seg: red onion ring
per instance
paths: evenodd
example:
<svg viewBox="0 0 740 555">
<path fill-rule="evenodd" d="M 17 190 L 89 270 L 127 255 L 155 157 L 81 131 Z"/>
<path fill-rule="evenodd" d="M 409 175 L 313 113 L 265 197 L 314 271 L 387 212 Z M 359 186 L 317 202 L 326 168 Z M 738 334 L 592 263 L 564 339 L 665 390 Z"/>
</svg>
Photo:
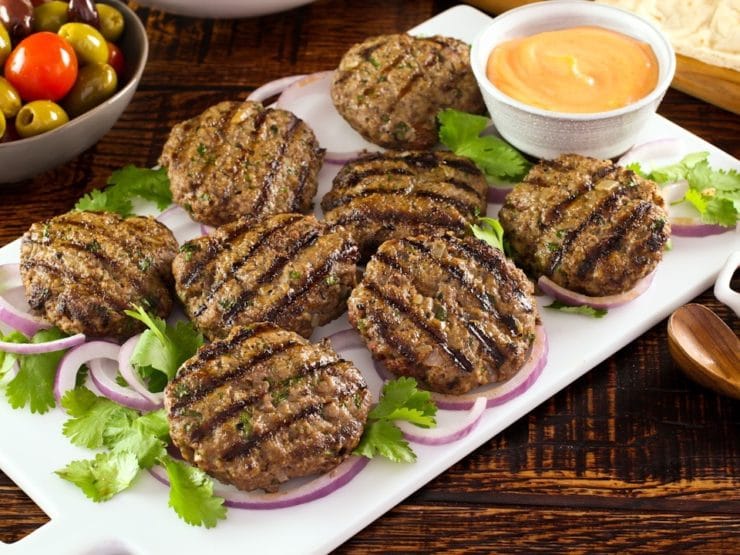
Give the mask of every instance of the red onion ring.
<svg viewBox="0 0 740 555">
<path fill-rule="evenodd" d="M 11 367 L 0 377 L 0 386 L 4 386 L 14 379 L 20 370 L 20 366 L 16 360 Z"/>
<path fill-rule="evenodd" d="M 468 435 L 479 423 L 487 407 L 487 398 L 478 396 L 470 410 L 461 421 L 452 425 L 427 429 L 421 428 L 405 421 L 397 421 L 396 424 L 401 430 L 408 441 L 425 445 L 435 446 L 448 444 L 459 440 Z"/>
<path fill-rule="evenodd" d="M 513 187 L 502 187 L 490 185 L 489 184 L 487 192 L 487 202 L 497 204 L 503 204 L 506 197 Z"/>
<path fill-rule="evenodd" d="M 692 237 L 697 238 L 720 234 L 730 231 L 734 231 L 736 227 L 728 227 L 717 224 L 707 224 L 698 219 L 693 219 L 680 217 L 670 219 L 671 227 L 671 235 L 681 237 Z"/>
<path fill-rule="evenodd" d="M 200 226 L 201 233 L 203 236 L 207 236 L 211 235 L 214 231 L 216 229 L 212 226 L 210 226 L 201 223 Z"/>
<path fill-rule="evenodd" d="M 150 392 L 143 381 L 140 376 L 131 363 L 131 357 L 136 346 L 142 334 L 137 334 L 126 341 L 120 348 L 117 359 L 118 363 L 119 371 L 128 385 L 142 397 L 150 402 L 155 408 L 159 408 L 163 406 L 163 392 L 157 393 Z"/>
<path fill-rule="evenodd" d="M 617 161 L 617 165 L 624 166 L 636 161 L 642 163 L 646 163 L 657 159 L 671 157 L 681 153 L 683 146 L 681 139 L 675 138 L 663 138 L 636 145 L 630 149 Z"/>
<path fill-rule="evenodd" d="M 439 409 L 448 410 L 471 410 L 478 398 L 486 398 L 486 408 L 497 406 L 505 403 L 527 391 L 537 380 L 546 365 L 549 348 L 548 341 L 544 326 L 538 324 L 535 329 L 535 338 L 528 359 L 516 374 L 505 382 L 483 386 L 462 395 L 454 395 L 430 392 L 432 398 Z M 395 378 L 383 364 L 373 359 L 375 370 L 384 381 Z"/>
<path fill-rule="evenodd" d="M 108 359 L 113 361 L 117 361 L 120 348 L 115 344 L 115 350 L 106 354 L 107 356 L 93 359 L 88 362 L 91 380 L 102 394 L 109 399 L 125 407 L 141 411 L 146 412 L 159 408 L 156 404 L 144 398 L 132 389 L 121 386 L 110 376 L 103 365 L 103 360 Z"/>
<path fill-rule="evenodd" d="M 77 346 L 84 342 L 86 338 L 82 333 L 66 337 L 51 341 L 40 343 L 16 343 L 0 341 L 0 351 L 4 351 L 10 353 L 24 355 L 34 355 L 69 349 Z"/>
<path fill-rule="evenodd" d="M 369 460 L 364 457 L 352 456 L 332 470 L 319 476 L 308 482 L 287 491 L 272 493 L 246 492 L 215 482 L 214 494 L 225 499 L 224 505 L 232 508 L 258 510 L 268 510 L 292 507 L 322 498 L 339 489 L 348 483 L 368 464 Z M 155 466 L 149 471 L 156 479 L 166 485 L 170 484 L 165 470 L 160 466 Z"/>
<path fill-rule="evenodd" d="M 180 224 L 181 224 L 183 218 L 190 219 L 189 214 L 181 207 L 173 204 L 158 215 L 157 215 L 155 219 L 167 227 L 172 228 Z"/>
<path fill-rule="evenodd" d="M 290 111 L 303 120 L 312 128 L 321 146 L 326 149 L 324 161 L 334 164 L 343 164 L 360 156 L 363 151 L 381 151 L 381 147 L 367 141 L 356 132 L 337 111 L 332 101 L 330 91 L 334 70 L 309 74 L 287 87 L 276 102 L 276 106 Z"/>
<path fill-rule="evenodd" d="M 625 292 L 613 295 L 601 296 L 590 296 L 567 289 L 559 285 L 546 276 L 541 276 L 537 283 L 540 289 L 547 295 L 568 305 L 575 306 L 589 306 L 596 309 L 608 309 L 617 307 L 633 300 L 643 294 L 649 287 L 655 275 L 655 270 L 645 277 L 638 281 L 636 285 L 631 289 Z"/>
<path fill-rule="evenodd" d="M 48 329 L 52 325 L 14 306 L 3 296 L 10 291 L 6 291 L 3 295 L 0 295 L 0 321 L 12 328 L 19 331 L 28 337 L 32 337 L 41 329 Z M 12 292 L 15 288 L 10 290 Z"/>
<path fill-rule="evenodd" d="M 304 78 L 306 74 L 302 74 L 298 75 L 295 75 L 283 77 L 269 82 L 259 87 L 253 91 L 247 96 L 246 100 L 250 101 L 263 102 L 274 96 L 282 93 L 287 88 L 294 83 Z"/>
<path fill-rule="evenodd" d="M 77 374 L 81 366 L 97 358 L 116 358 L 120 347 L 114 343 L 106 341 L 92 341 L 77 346 L 71 349 L 62 357 L 57 368 L 53 390 L 55 399 L 59 403 L 68 390 L 75 389 Z"/>
<path fill-rule="evenodd" d="M 327 337 L 330 341 L 334 350 L 338 352 L 344 350 L 365 347 L 365 343 L 362 338 L 356 330 L 352 328 L 348 328 L 337 332 Z"/>
</svg>

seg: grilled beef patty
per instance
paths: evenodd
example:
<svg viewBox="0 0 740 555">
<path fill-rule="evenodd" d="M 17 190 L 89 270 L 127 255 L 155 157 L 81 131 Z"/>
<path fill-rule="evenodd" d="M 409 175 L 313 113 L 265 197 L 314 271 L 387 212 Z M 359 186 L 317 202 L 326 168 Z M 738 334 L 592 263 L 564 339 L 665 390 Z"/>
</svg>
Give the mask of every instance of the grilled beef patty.
<svg viewBox="0 0 740 555">
<path fill-rule="evenodd" d="M 292 478 L 328 471 L 343 461 L 359 443 L 368 414 L 370 395 L 363 377 L 351 362 L 340 359 L 326 340 L 314 345 L 296 334 L 266 323 L 236 328 L 227 338 L 204 346 L 180 368 L 177 377 L 165 388 L 165 406 L 169 420 L 171 437 L 186 459 L 220 480 L 244 490 L 262 489 L 273 490 L 281 483 Z"/>
<path fill-rule="evenodd" d="M 323 161 L 323 152 L 310 128 L 301 120 L 288 111 L 266 108 L 257 102 L 240 102 L 223 102 L 209 108 L 199 116 L 178 124 L 172 129 L 159 161 L 168 170 L 174 201 L 189 211 L 195 220 L 211 225 L 221 225 L 244 216 L 256 216 L 288 212 L 308 212 L 317 188 L 317 176 Z"/>
<path fill-rule="evenodd" d="M 33 225 L 22 237 L 20 269 L 27 300 L 32 309 L 66 333 L 83 333 L 90 336 L 125 339 L 143 330 L 144 325 L 125 315 L 123 311 L 137 304 L 164 318 L 171 311 L 172 299 L 169 288 L 172 282 L 171 264 L 179 246 L 169 229 L 152 218 L 144 217 L 122 218 L 116 214 L 73 211 Z"/>
<path fill-rule="evenodd" d="M 529 355 L 538 317 L 531 284 L 523 273 L 507 260 L 501 252 L 472 237 L 460 237 L 449 233 L 432 237 L 419 236 L 386 241 L 368 264 L 362 282 L 353 292 L 348 302 L 350 322 L 364 338 L 370 351 L 393 373 L 415 377 L 432 390 L 445 393 L 462 394 L 478 386 L 507 380 L 519 370 Z"/>
<path fill-rule="evenodd" d="M 332 99 L 338 111 L 354 129 L 371 142 L 392 149 L 428 149 L 437 143 L 437 113 L 444 108 L 453 108 L 467 112 L 482 113 L 485 107 L 469 63 L 469 46 L 460 40 L 441 36 L 415 37 L 405 34 L 376 36 L 353 46 L 343 57 L 335 74 L 331 90 Z"/>
<path fill-rule="evenodd" d="M 296 214 L 280 214 L 257 221 L 243 219 L 218 228 L 212 235 L 185 243 L 173 264 L 177 293 L 193 323 L 209 338 L 224 337 L 232 327 L 262 321 L 269 321 L 308 337 L 315 327 L 325 324 L 343 313 L 348 295 L 356 283 L 356 261 L 359 256 L 358 248 L 345 234 L 330 231 L 326 225 L 313 217 Z"/>
<path fill-rule="evenodd" d="M 499 217 L 517 264 L 535 276 L 545 275 L 566 288 L 592 296 L 610 295 L 630 290 L 641 279 L 653 271 L 662 258 L 664 247 L 670 236 L 670 228 L 662 197 L 658 193 L 654 183 L 608 161 L 568 154 L 551 161 L 541 161 L 507 196 Z"/>
<path fill-rule="evenodd" d="M 328 224 L 346 228 L 361 248 L 364 255 L 368 255 L 384 240 L 419 234 L 428 234 L 448 230 L 463 232 L 476 214 L 485 213 L 487 184 L 481 172 L 471 161 L 448 152 L 389 152 L 372 154 L 347 163 L 334 178 L 331 191 L 324 196 L 321 203 Z"/>
</svg>

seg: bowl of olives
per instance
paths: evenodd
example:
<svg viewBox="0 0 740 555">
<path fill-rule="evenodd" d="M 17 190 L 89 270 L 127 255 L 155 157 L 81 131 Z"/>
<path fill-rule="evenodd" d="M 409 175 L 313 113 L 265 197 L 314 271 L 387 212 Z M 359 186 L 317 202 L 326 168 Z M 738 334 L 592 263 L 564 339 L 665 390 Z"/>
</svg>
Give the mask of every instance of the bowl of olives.
<svg viewBox="0 0 740 555">
<path fill-rule="evenodd" d="M 0 183 L 11 183 L 30 178 L 70 160 L 94 144 L 111 129 L 131 100 L 141 78 L 148 56 L 148 41 L 144 27 L 134 12 L 120 0 L 86 0 L 52 1 L 32 0 L 0 0 Z"/>
</svg>

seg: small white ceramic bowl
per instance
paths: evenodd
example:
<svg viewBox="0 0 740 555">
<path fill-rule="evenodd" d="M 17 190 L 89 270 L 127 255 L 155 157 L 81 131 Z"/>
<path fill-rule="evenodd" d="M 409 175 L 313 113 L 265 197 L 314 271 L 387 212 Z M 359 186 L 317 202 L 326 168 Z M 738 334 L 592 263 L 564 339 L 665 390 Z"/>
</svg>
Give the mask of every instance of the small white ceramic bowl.
<svg viewBox="0 0 740 555">
<path fill-rule="evenodd" d="M 124 33 L 117 43 L 123 52 L 126 65 L 126 77 L 116 94 L 96 107 L 53 130 L 33 137 L 12 141 L 0 144 L 0 183 L 11 183 L 31 178 L 52 168 L 67 162 L 94 144 L 111 129 L 131 100 L 142 76 L 148 55 L 148 41 L 145 29 L 137 16 L 129 7 L 119 0 L 99 0 L 118 9 L 124 15 L 125 27 Z"/>
<path fill-rule="evenodd" d="M 288 10 L 315 1 L 314 0 L 184 0 L 140 0 L 141 4 L 176 14 L 194 17 L 213 18 L 231 18 L 254 17 Z"/>
<path fill-rule="evenodd" d="M 667 37 L 651 24 L 630 12 L 584 0 L 551 0 L 522 6 L 499 15 L 474 41 L 471 51 L 472 68 L 493 121 L 500 135 L 518 149 L 535 157 L 550 159 L 564 153 L 574 153 L 601 158 L 615 158 L 632 147 L 639 133 L 655 112 L 674 76 L 676 64 L 674 51 Z M 616 31 L 650 44 L 657 58 L 659 67 L 658 85 L 645 97 L 623 108 L 597 113 L 567 113 L 550 111 L 527 105 L 506 95 L 494 86 L 486 76 L 486 66 L 489 55 L 495 46 L 507 40 L 539 33 L 584 25 L 599 26 Z"/>
</svg>

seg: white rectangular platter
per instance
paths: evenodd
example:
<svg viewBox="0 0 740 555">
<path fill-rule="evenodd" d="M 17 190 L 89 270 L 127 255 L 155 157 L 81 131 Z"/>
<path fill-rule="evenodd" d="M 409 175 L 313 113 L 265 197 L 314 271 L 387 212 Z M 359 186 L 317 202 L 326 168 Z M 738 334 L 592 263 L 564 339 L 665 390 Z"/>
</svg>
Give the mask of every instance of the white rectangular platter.
<svg viewBox="0 0 740 555">
<path fill-rule="evenodd" d="M 467 436 L 452 444 L 434 447 L 413 445 L 419 460 L 413 464 L 398 464 L 375 459 L 346 486 L 322 499 L 291 508 L 262 511 L 229 510 L 228 518 L 210 530 L 188 526 L 167 506 L 168 490 L 144 472 L 133 488 L 102 504 L 91 503 L 76 487 L 53 474 L 73 459 L 90 458 L 92 452 L 73 446 L 60 432 L 65 416 L 59 408 L 44 415 L 34 415 L 26 410 L 14 410 L 0 397 L 0 467 L 50 516 L 51 521 L 15 544 L 0 544 L 0 554 L 132 553 L 139 554 L 240 552 L 259 553 L 324 553 L 336 547 L 439 474 L 667 316 L 670 312 L 709 288 L 729 254 L 740 249 L 740 235 L 734 230 L 720 235 L 697 239 L 673 238 L 673 249 L 667 253 L 648 292 L 633 302 L 613 310 L 601 320 L 541 309 L 550 345 L 549 361 L 538 381 L 527 392 L 503 405 L 487 410 L 478 426 Z M 459 5 L 414 28 L 416 34 L 454 36 L 470 42 L 490 18 L 473 8 Z M 638 142 L 668 137 L 681 138 L 685 152 L 707 150 L 714 167 L 740 169 L 739 161 L 661 117 L 655 115 Z M 19 241 L 0 249 L 0 263 L 18 261 Z M 346 316 L 314 333 L 314 340 L 348 327 Z M 347 353 L 365 373 L 370 367 L 370 355 L 358 349 Z M 318 199 L 328 190 L 335 170 L 322 170 Z M 461 415 L 441 414 L 440 420 L 448 423 Z M 489 205 L 488 215 L 495 216 L 498 206 Z M 550 300 L 541 296 L 540 307 Z"/>
</svg>

